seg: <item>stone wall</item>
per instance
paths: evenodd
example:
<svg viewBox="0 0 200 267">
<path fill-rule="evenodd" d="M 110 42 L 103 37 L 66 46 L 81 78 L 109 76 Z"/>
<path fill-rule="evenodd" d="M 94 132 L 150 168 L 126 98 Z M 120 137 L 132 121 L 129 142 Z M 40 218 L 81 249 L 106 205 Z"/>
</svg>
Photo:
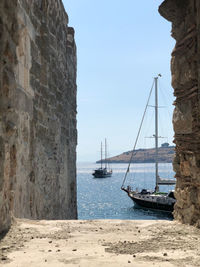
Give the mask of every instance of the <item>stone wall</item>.
<svg viewBox="0 0 200 267">
<path fill-rule="evenodd" d="M 0 100 L 0 230 L 7 228 L 10 223 L 10 215 L 12 211 L 16 217 L 23 217 L 37 219 L 73 219 L 77 218 L 76 195 L 76 147 L 77 141 L 76 118 L 76 48 L 74 40 L 74 30 L 68 26 L 68 18 L 63 6 L 61 0 L 39 0 L 35 1 L 29 0 L 1 0 L 0 7 L 1 16 L 0 25 L 1 41 L 0 50 L 1 56 L 0 73 L 1 77 Z"/>
<path fill-rule="evenodd" d="M 173 122 L 175 134 L 176 154 L 174 162 L 174 169 L 176 173 L 177 184 L 176 187 L 176 195 L 177 201 L 174 214 L 175 218 L 184 223 L 200 225 L 200 96 L 200 49 L 200 4 L 199 0 L 167 0 L 162 3 L 159 9 L 161 15 L 172 22 L 172 36 L 176 39 L 176 44 L 172 54 L 171 66 L 172 76 L 172 85 L 174 89 L 174 94 L 176 98 L 175 103 L 175 108 L 173 118 Z"/>
<path fill-rule="evenodd" d="M 16 46 L 18 45 L 17 22 L 16 7 L 17 9 L 17 0 L 10 1 L 2 0 L 0 3 L 0 56 L 1 60 L 0 67 L 0 232 L 8 228 L 10 224 L 10 212 L 13 206 L 13 190 L 16 177 L 16 132 L 15 125 L 11 123 L 10 117 L 12 117 L 14 112 L 11 104 L 11 100 L 13 97 L 13 93 L 16 87 L 15 72 L 15 68 L 17 63 L 16 50 Z"/>
</svg>

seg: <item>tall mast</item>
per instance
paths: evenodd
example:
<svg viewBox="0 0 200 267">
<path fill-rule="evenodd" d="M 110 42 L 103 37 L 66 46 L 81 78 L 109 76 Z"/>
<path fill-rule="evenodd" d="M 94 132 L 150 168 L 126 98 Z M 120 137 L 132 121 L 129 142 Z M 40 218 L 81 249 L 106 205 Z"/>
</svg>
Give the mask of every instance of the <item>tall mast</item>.
<svg viewBox="0 0 200 267">
<path fill-rule="evenodd" d="M 106 138 L 105 141 L 105 168 L 107 168 L 107 147 Z"/>
<path fill-rule="evenodd" d="M 155 168 L 156 182 L 156 186 L 155 191 L 159 191 L 158 182 L 158 77 L 153 78 L 155 79 Z"/>
<path fill-rule="evenodd" d="M 101 143 L 101 170 L 102 168 L 102 141 Z"/>
</svg>

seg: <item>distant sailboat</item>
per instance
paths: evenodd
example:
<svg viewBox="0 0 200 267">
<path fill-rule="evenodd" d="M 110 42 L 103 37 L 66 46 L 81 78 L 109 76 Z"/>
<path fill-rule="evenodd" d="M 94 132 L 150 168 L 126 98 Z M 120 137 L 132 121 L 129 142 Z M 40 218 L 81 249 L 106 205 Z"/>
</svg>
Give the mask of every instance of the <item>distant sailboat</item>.
<svg viewBox="0 0 200 267">
<path fill-rule="evenodd" d="M 159 192 L 159 185 L 173 185 L 177 182 L 176 181 L 172 179 L 161 179 L 158 173 L 158 137 L 159 139 L 158 132 L 158 88 L 157 84 L 158 80 L 158 76 L 154 78 L 155 92 L 155 134 L 153 135 L 155 139 L 155 190 L 153 191 L 149 191 L 151 190 L 143 189 L 140 193 L 136 190 L 132 190 L 131 186 L 129 184 L 126 188 L 124 185 L 126 180 L 135 151 L 136 146 L 142 126 L 146 112 L 149 102 L 153 87 L 151 89 L 148 100 L 146 105 L 141 124 L 140 125 L 138 134 L 135 143 L 127 170 L 122 184 L 121 189 L 124 190 L 133 201 L 140 206 L 153 209 L 167 211 L 172 212 L 176 201 L 173 191 L 168 192 L 170 193 L 165 193 Z"/>
<path fill-rule="evenodd" d="M 97 169 L 96 168 L 92 174 L 95 178 L 102 178 L 111 177 L 112 175 L 112 169 L 109 169 L 108 163 L 107 160 L 107 142 L 105 138 L 105 158 L 104 163 L 105 161 L 105 165 L 103 168 L 103 154 L 102 141 L 101 144 L 101 167 Z"/>
</svg>

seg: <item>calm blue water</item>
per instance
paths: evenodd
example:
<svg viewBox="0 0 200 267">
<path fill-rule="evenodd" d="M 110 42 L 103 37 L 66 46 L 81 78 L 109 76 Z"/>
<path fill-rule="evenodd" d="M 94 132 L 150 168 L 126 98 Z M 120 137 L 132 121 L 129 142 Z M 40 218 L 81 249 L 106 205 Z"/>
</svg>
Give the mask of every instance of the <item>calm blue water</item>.
<svg viewBox="0 0 200 267">
<path fill-rule="evenodd" d="M 78 210 L 78 218 L 81 219 L 131 219 L 137 220 L 164 219 L 173 219 L 168 214 L 155 211 L 145 210 L 134 207 L 133 201 L 129 198 L 125 192 L 120 189 L 123 179 L 125 173 L 127 168 L 127 164 L 112 164 L 113 173 L 112 177 L 104 178 L 93 178 L 92 173 L 95 168 L 100 166 L 96 164 L 86 163 L 78 163 L 77 174 L 77 188 Z M 130 184 L 139 190 L 145 188 L 153 190 L 155 186 L 154 175 L 154 164 L 135 164 L 132 168 L 132 172 L 128 177 L 126 185 Z M 159 173 L 160 177 L 169 179 L 174 176 L 171 164 L 159 164 Z M 174 186 L 161 186 L 159 191 L 168 191 L 174 188 Z"/>
</svg>

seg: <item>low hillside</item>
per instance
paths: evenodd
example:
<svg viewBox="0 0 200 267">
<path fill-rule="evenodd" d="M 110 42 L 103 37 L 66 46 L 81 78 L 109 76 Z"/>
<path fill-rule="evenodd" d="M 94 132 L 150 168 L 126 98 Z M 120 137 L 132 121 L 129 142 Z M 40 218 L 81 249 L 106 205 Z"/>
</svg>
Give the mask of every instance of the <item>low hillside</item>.
<svg viewBox="0 0 200 267">
<path fill-rule="evenodd" d="M 155 161 L 155 149 L 151 149 L 140 149 L 136 150 L 132 160 L 132 162 L 137 163 L 154 163 Z M 170 163 L 173 161 L 174 153 L 175 153 L 174 148 L 176 147 L 172 146 L 167 146 L 169 147 L 160 147 L 158 150 L 158 161 L 164 163 Z M 128 151 L 116 156 L 108 158 L 108 162 L 113 163 L 127 163 L 131 160 L 130 159 L 132 151 Z M 100 164 L 100 160 L 96 162 Z"/>
</svg>

